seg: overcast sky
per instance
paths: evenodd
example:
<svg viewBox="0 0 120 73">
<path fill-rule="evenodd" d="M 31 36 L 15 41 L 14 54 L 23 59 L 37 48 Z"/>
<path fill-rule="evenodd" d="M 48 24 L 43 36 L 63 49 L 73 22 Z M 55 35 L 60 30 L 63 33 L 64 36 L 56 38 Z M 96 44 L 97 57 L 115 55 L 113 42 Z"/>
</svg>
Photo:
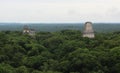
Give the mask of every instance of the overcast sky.
<svg viewBox="0 0 120 73">
<path fill-rule="evenodd" d="M 120 22 L 120 0 L 0 0 L 0 22 L 49 22 L 47 23 L 52 22 L 84 22 L 88 21 L 97 22 Z"/>
</svg>

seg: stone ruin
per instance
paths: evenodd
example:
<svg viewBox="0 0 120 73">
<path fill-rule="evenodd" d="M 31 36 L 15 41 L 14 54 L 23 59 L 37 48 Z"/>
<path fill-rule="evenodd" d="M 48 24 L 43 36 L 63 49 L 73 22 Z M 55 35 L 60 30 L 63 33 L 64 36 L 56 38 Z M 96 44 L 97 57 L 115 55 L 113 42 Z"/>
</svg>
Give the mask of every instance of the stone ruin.
<svg viewBox="0 0 120 73">
<path fill-rule="evenodd" d="M 23 34 L 27 34 L 31 36 L 34 36 L 35 34 L 35 30 L 34 29 L 30 29 L 26 24 L 23 29 Z"/>
<path fill-rule="evenodd" d="M 94 38 L 95 38 L 94 31 L 92 26 L 92 22 L 86 22 L 84 26 L 83 37 Z"/>
</svg>

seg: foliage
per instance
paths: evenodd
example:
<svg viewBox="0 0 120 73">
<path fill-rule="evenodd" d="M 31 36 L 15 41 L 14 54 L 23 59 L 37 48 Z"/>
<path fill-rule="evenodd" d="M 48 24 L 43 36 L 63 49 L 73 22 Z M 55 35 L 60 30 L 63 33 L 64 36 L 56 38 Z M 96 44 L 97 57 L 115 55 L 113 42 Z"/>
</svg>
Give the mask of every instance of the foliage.
<svg viewBox="0 0 120 73">
<path fill-rule="evenodd" d="M 120 32 L 106 33 L 96 33 L 96 38 L 91 39 L 82 37 L 82 33 L 80 31 L 72 30 L 63 30 L 59 32 L 38 32 L 35 37 L 36 38 L 33 38 L 28 35 L 24 35 L 20 32 L 16 31 L 4 31 L 0 32 L 0 73 L 120 73 Z"/>
</svg>

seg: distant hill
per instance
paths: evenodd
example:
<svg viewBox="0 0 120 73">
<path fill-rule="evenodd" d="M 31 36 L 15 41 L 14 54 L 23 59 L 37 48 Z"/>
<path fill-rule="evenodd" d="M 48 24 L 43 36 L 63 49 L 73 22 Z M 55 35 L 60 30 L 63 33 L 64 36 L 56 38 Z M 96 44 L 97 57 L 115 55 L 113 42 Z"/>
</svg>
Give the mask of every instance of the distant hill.
<svg viewBox="0 0 120 73">
<path fill-rule="evenodd" d="M 30 24 L 26 23 L 28 24 L 16 23 L 0 23 L 0 31 L 22 31 L 24 25 L 27 25 L 31 28 L 36 30 L 37 31 L 47 31 L 51 32 L 63 30 L 69 29 L 74 30 L 78 30 L 83 31 L 84 27 L 84 23 L 52 23 L 54 24 L 50 23 L 28 23 Z M 120 31 L 120 23 L 95 23 L 94 22 L 93 27 L 96 32 L 109 32 Z"/>
</svg>

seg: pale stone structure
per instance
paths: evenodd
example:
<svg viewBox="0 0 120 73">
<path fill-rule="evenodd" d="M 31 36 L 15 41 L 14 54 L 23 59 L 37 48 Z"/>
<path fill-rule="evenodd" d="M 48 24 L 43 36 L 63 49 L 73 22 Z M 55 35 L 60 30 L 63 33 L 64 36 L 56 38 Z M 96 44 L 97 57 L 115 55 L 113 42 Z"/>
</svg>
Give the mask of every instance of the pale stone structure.
<svg viewBox="0 0 120 73">
<path fill-rule="evenodd" d="M 94 38 L 95 37 L 93 28 L 92 27 L 92 22 L 86 22 L 85 25 L 83 33 L 83 37 Z"/>
<path fill-rule="evenodd" d="M 35 30 L 33 29 L 29 29 L 27 25 L 25 25 L 23 29 L 23 34 L 27 34 L 31 36 L 35 35 Z"/>
<path fill-rule="evenodd" d="M 23 29 L 23 34 L 28 34 L 30 31 L 27 25 L 25 25 Z"/>
</svg>

